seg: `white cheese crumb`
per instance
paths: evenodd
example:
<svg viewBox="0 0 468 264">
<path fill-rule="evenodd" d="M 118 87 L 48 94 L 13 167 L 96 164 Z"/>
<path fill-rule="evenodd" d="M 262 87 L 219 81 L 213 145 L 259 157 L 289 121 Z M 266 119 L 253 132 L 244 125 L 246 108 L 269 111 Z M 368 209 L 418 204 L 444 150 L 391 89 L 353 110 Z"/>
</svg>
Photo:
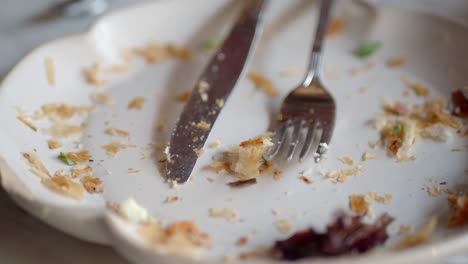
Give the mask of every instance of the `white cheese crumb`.
<svg viewBox="0 0 468 264">
<path fill-rule="evenodd" d="M 148 213 L 145 208 L 144 208 L 137 203 L 134 199 L 130 197 L 120 204 L 119 211 L 120 215 L 122 216 L 129 221 L 133 223 L 139 223 L 145 221 L 149 219 Z"/>
</svg>

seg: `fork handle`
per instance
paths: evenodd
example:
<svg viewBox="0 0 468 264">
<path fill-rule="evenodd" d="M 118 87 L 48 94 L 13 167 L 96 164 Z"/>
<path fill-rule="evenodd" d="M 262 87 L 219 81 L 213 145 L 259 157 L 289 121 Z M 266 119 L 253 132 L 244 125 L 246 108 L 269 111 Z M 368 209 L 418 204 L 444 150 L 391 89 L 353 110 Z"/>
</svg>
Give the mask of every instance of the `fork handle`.
<svg viewBox="0 0 468 264">
<path fill-rule="evenodd" d="M 320 68 L 321 59 L 322 55 L 322 45 L 324 40 L 327 33 L 330 18 L 331 9 L 333 4 L 335 0 L 322 0 L 320 6 L 319 19 L 316 30 L 312 50 L 311 56 L 308 68 L 306 77 L 304 81 L 304 86 L 306 87 L 310 85 L 314 77 L 318 72 Z"/>
</svg>

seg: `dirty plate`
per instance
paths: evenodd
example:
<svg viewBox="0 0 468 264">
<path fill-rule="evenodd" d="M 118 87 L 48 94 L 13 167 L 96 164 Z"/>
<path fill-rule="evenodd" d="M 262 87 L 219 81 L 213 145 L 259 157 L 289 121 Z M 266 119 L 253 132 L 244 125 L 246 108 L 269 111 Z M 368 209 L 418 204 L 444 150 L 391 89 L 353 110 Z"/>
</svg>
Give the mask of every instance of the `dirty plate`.
<svg viewBox="0 0 468 264">
<path fill-rule="evenodd" d="M 446 225 L 450 210 L 445 192 L 433 198 L 427 191 L 439 186 L 444 189 L 464 190 L 466 184 L 467 138 L 458 136 L 454 131 L 447 142 L 441 143 L 418 139 L 414 148 L 415 161 L 398 163 L 382 149 L 370 149 L 368 142 L 379 139 L 379 134 L 368 124 L 377 112 L 382 112 L 384 98 L 422 103 L 422 99 L 410 91 L 407 97 L 402 96 L 408 87 L 402 80 L 403 76 L 429 87 L 430 95 L 448 98 L 453 90 L 466 86 L 468 29 L 462 25 L 430 15 L 391 7 L 372 8 L 349 1 L 338 2 L 335 15 L 344 21 L 344 31 L 326 39 L 324 80 L 337 101 L 338 108 L 336 128 L 327 160 L 319 165 L 310 161 L 283 167 L 283 179 L 275 180 L 270 173 L 258 177 L 258 184 L 240 189 L 231 189 L 225 184 L 236 179 L 227 175 L 218 175 L 208 168 L 213 156 L 244 140 L 256 137 L 267 130 L 283 96 L 300 81 L 307 62 L 317 11 L 314 1 L 272 1 L 266 13 L 266 29 L 248 70 L 260 72 L 272 80 L 279 91 L 279 97 L 269 97 L 255 88 L 246 77 L 240 80 L 213 129 L 207 143 L 222 142 L 220 149 L 207 148 L 194 169 L 193 180 L 177 190 L 164 183 L 159 160 L 163 150 L 156 145 L 167 142 L 168 135 L 183 105 L 175 99 L 184 91 L 191 88 L 213 51 L 208 46 L 224 35 L 240 7 L 238 1 L 203 0 L 191 1 L 173 0 L 143 4 L 111 13 L 98 20 L 87 33 L 57 40 L 36 49 L 16 66 L 3 82 L 0 97 L 0 120 L 4 120 L 0 132 L 2 185 L 19 205 L 45 222 L 69 234 L 88 241 L 111 245 L 131 260 L 140 263 L 179 263 L 179 259 L 155 255 L 136 234 L 134 226 L 107 212 L 106 201 L 120 202 L 132 196 L 156 218 L 168 223 L 177 220 L 191 220 L 214 238 L 205 259 L 215 262 L 227 255 L 236 256 L 263 246 L 271 246 L 274 241 L 289 236 L 278 231 L 275 222 L 286 219 L 295 231 L 312 226 L 322 231 L 337 209 L 348 209 L 348 195 L 372 192 L 392 195 L 393 201 L 389 204 L 374 204 L 374 216 L 387 212 L 396 219 L 389 229 L 390 237 L 387 248 L 366 255 L 341 259 L 315 260 L 328 263 L 403 263 L 432 260 L 458 252 L 468 247 L 468 236 L 463 229 L 447 229 Z M 104 193 L 86 194 L 81 202 L 50 191 L 31 170 L 22 154 L 35 152 L 51 173 L 64 168 L 65 174 L 70 168 L 56 157 L 60 153 L 80 150 L 90 150 L 95 176 L 103 181 Z M 114 106 L 99 105 L 88 115 L 74 117 L 67 123 L 84 124 L 81 137 L 61 140 L 64 146 L 53 151 L 48 148 L 51 122 L 35 119 L 30 115 L 47 103 L 92 104 L 90 97 L 94 92 L 104 92 L 112 98 Z M 152 41 L 182 45 L 193 49 L 193 58 L 189 62 L 173 59 L 152 65 L 134 56 L 129 69 L 111 66 L 129 64 L 129 59 L 121 54 L 125 50 L 143 46 Z M 403 252 L 390 249 L 403 238 L 397 233 L 401 224 L 421 228 L 433 214 L 439 216 L 440 223 L 430 244 Z M 360 163 L 365 170 L 343 183 L 335 183 L 321 175 L 333 170 L 355 168 Z M 106 82 L 100 87 L 87 83 L 82 70 L 100 62 L 108 72 L 101 76 Z M 369 59 L 360 59 L 352 52 L 364 42 L 376 40 L 381 43 L 381 48 Z M 240 219 L 235 223 L 209 216 L 209 208 L 228 208 L 237 210 Z M 111 143 L 119 139 L 121 151 L 112 158 L 102 147 Z M 408 62 L 400 67 L 388 68 L 387 60 L 404 55 Z M 104 132 L 111 127 L 128 131 L 129 136 L 113 137 Z M 362 154 L 369 150 L 380 159 L 362 162 Z M 344 156 L 352 157 L 357 163 L 350 167 L 337 160 Z M 249 236 L 249 242 L 243 247 L 234 246 L 240 236 Z M 298 177 L 305 173 L 314 182 L 308 185 Z M 18 120 L 18 116 L 26 118 L 37 132 Z M 177 196 L 181 199 L 173 204 L 165 202 L 169 196 Z M 140 110 L 137 99 L 132 110 L 128 105 L 138 97 L 143 98 Z M 247 260 L 253 264 L 272 260 Z"/>
</svg>

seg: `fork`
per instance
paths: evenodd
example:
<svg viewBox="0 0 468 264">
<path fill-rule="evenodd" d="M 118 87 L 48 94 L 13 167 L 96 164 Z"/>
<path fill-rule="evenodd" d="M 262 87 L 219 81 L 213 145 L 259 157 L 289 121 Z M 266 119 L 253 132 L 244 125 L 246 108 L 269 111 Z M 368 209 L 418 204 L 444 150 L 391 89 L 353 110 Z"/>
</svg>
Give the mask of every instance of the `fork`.
<svg viewBox="0 0 468 264">
<path fill-rule="evenodd" d="M 307 156 L 310 150 L 314 150 L 314 156 L 316 163 L 320 160 L 327 150 L 334 129 L 336 107 L 335 101 L 330 93 L 325 88 L 321 80 L 321 68 L 322 46 L 328 28 L 330 11 L 333 4 L 334 0 L 321 0 L 319 18 L 307 73 L 302 83 L 291 92 L 288 95 L 283 101 L 273 137 L 273 145 L 269 152 L 265 155 L 265 160 L 271 160 L 275 158 L 283 147 L 287 147 L 287 152 L 286 157 L 287 161 L 292 160 L 296 149 L 299 147 L 300 139 L 305 135 L 299 157 L 300 163 Z M 285 143 L 289 137 L 289 144 Z"/>
</svg>

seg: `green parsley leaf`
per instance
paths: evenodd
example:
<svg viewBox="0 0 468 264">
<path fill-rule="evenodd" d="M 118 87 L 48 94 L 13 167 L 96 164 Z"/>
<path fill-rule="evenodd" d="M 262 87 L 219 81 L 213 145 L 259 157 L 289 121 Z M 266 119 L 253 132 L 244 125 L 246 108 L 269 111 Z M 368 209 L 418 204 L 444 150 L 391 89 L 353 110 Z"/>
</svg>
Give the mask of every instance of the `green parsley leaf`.
<svg viewBox="0 0 468 264">
<path fill-rule="evenodd" d="M 401 133 L 403 129 L 403 125 L 399 124 L 401 125 L 394 125 L 392 128 L 393 132 L 398 135 L 400 135 L 400 133 Z"/>
<path fill-rule="evenodd" d="M 69 166 L 73 166 L 77 164 L 77 163 L 69 158 L 65 153 L 61 152 L 60 153 L 58 156 L 59 159 L 67 165 Z"/>
<path fill-rule="evenodd" d="M 212 50 L 217 48 L 221 45 L 224 38 L 225 37 L 215 37 L 217 38 L 210 39 L 203 43 L 201 47 L 204 50 Z"/>
<path fill-rule="evenodd" d="M 374 53 L 381 47 L 381 43 L 379 42 L 370 42 L 362 45 L 357 49 L 356 54 L 361 58 L 365 58 L 370 56 Z"/>
</svg>

